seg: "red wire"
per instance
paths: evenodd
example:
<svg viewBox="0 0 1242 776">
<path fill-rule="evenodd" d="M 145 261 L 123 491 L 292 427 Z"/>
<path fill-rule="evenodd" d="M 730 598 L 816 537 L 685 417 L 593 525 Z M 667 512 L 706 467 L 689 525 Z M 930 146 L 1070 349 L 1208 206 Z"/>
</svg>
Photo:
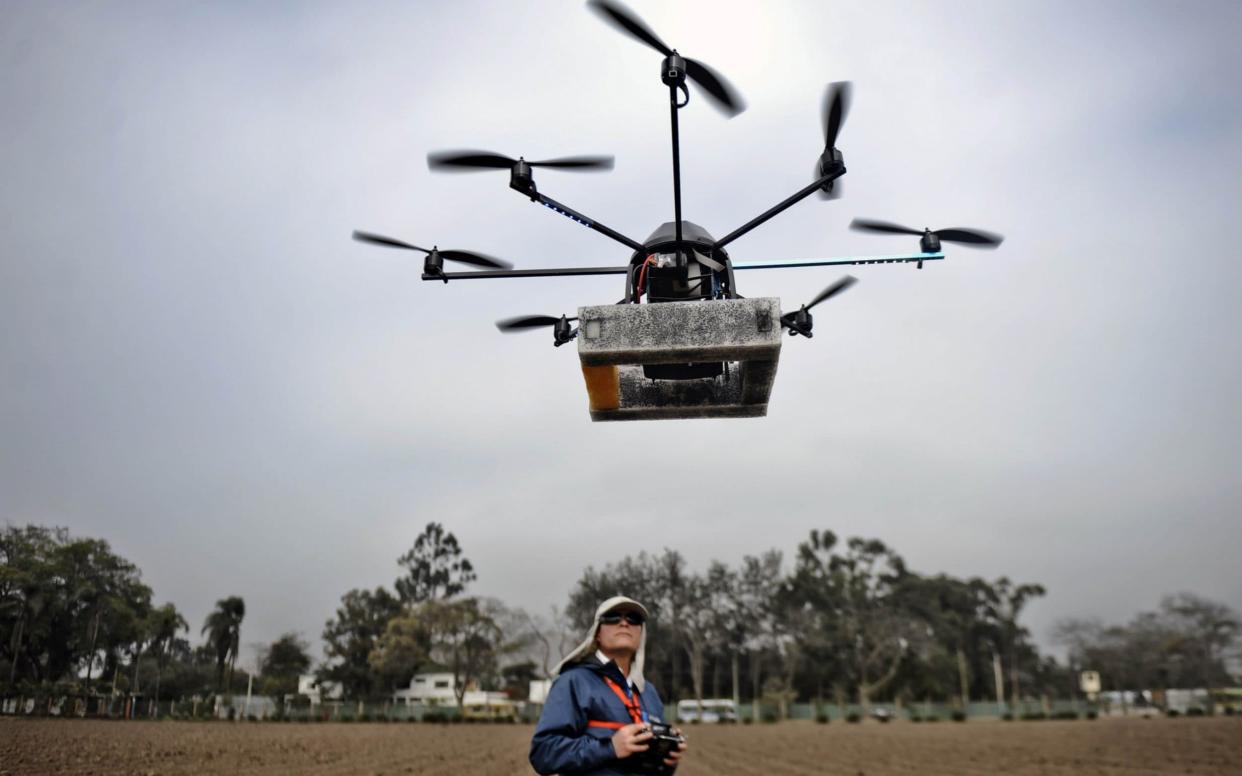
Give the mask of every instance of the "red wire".
<svg viewBox="0 0 1242 776">
<path fill-rule="evenodd" d="M 653 253 L 646 258 L 640 270 L 638 285 L 638 297 L 641 298 L 645 285 L 646 274 L 648 267 L 652 262 L 655 257 Z"/>
</svg>

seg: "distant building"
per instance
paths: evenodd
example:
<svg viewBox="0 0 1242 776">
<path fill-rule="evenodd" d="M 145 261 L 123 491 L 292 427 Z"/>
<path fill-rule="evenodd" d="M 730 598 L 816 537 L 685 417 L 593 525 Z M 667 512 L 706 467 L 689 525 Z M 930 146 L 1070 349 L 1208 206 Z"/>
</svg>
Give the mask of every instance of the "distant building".
<svg viewBox="0 0 1242 776">
<path fill-rule="evenodd" d="M 440 671 L 429 671 L 413 675 L 408 688 L 395 691 L 391 697 L 392 702 L 398 704 L 420 704 L 430 706 L 445 706 L 457 704 L 456 679 L 452 672 Z M 472 683 L 466 687 L 463 699 L 463 706 L 504 706 L 512 704 L 505 693 L 480 690 Z"/>
<path fill-rule="evenodd" d="M 326 701 L 340 701 L 343 697 L 343 686 L 338 682 L 320 682 L 314 674 L 303 674 L 299 676 L 297 695 L 309 697 L 312 707 Z"/>
<path fill-rule="evenodd" d="M 540 679 L 538 680 L 530 680 L 528 698 L 529 702 L 533 704 L 541 704 L 545 703 L 553 681 L 552 679 Z"/>
</svg>

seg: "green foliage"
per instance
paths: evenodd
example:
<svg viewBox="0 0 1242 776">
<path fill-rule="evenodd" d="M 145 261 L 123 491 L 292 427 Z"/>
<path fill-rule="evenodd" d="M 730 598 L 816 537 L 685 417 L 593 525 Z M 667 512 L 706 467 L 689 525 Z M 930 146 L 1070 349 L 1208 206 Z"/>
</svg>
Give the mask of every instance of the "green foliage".
<svg viewBox="0 0 1242 776">
<path fill-rule="evenodd" d="M 476 579 L 472 564 L 462 556 L 462 551 L 454 534 L 445 531 L 441 524 L 431 521 L 416 539 L 412 548 L 398 559 L 398 564 L 406 569 L 406 574 L 396 580 L 396 590 L 404 604 L 414 604 L 451 598 L 463 592 L 468 584 Z"/>
<path fill-rule="evenodd" d="M 352 698 L 369 698 L 383 693 L 391 686 L 385 682 L 385 675 L 374 670 L 369 658 L 391 620 L 401 612 L 401 602 L 381 585 L 373 591 L 354 589 L 344 594 L 334 618 L 327 621 L 322 632 L 328 664 L 319 674 L 320 681 L 340 682 L 346 696 Z"/>
<path fill-rule="evenodd" d="M 403 616 L 397 616 L 390 619 L 382 635 L 377 639 L 369 657 L 370 668 L 389 686 L 398 686 L 407 683 L 418 668 L 430 660 L 431 650 L 431 636 L 428 626 L 418 614 L 413 613 Z"/>
<path fill-rule="evenodd" d="M 1232 681 L 1225 666 L 1225 658 L 1237 640 L 1242 623 L 1237 614 L 1223 604 L 1185 593 L 1164 598 L 1156 611 L 1140 613 L 1125 624 L 1107 625 L 1097 620 L 1062 619 L 1057 625 L 1057 640 L 1068 646 L 1071 664 L 1099 671 L 1104 690 L 1127 690 L 1156 687 L 1216 687 L 1230 685 Z"/>
<path fill-rule="evenodd" d="M 139 654 L 149 642 L 147 619 L 151 610 L 151 589 L 142 583 L 138 567 L 114 554 L 106 541 L 72 538 L 64 528 L 6 526 L 0 532 L 0 660 L 8 670 L 0 680 L 14 685 L 23 682 L 48 683 L 94 668 L 101 654 L 108 666 L 118 666 L 124 657 Z"/>
<path fill-rule="evenodd" d="M 1206 713 L 1204 709 L 1199 707 L 1191 707 L 1187 709 L 1186 715 L 1189 717 L 1198 717 L 1205 716 Z"/>
<path fill-rule="evenodd" d="M 853 724 L 857 724 L 862 722 L 862 716 L 859 712 L 850 711 L 846 716 L 846 722 Z"/>
<path fill-rule="evenodd" d="M 201 633 L 207 636 L 208 643 L 214 651 L 217 665 L 217 688 L 222 691 L 230 691 L 233 671 L 239 653 L 241 625 L 245 615 L 245 605 L 243 599 L 237 596 L 231 596 L 217 601 L 216 608 L 207 616 Z M 228 670 L 227 681 L 225 671 L 227 666 Z"/>
<path fill-rule="evenodd" d="M 954 709 L 951 713 L 951 719 L 956 722 L 967 722 L 968 716 L 965 711 L 958 709 Z"/>
</svg>

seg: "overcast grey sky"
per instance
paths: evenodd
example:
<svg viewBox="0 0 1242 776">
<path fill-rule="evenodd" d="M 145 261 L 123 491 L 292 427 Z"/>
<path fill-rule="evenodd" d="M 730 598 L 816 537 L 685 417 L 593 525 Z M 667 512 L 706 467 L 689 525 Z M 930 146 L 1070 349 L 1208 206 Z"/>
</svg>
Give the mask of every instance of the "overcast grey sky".
<svg viewBox="0 0 1242 776">
<path fill-rule="evenodd" d="M 197 626 L 218 597 L 245 597 L 247 644 L 293 630 L 315 640 L 346 589 L 392 583 L 398 557 L 431 519 L 455 531 L 480 573 L 474 591 L 537 610 L 562 603 L 585 565 L 673 546 L 697 568 L 775 547 L 790 553 L 813 527 L 885 539 L 917 570 L 1043 582 L 1050 595 L 1030 608 L 1029 624 L 1042 640 L 1058 616 L 1128 617 L 1168 592 L 1191 590 L 1242 608 L 1240 269 L 1242 102 L 1237 54 L 1242 8 L 1237 2 L 630 3 L 665 40 L 727 74 L 751 108 L 727 122 L 696 93 L 682 116 L 684 215 L 719 236 L 803 186 L 822 147 L 817 108 L 826 81 L 852 79 L 856 98 L 840 141 L 849 169 L 841 201 L 806 201 L 730 247 L 735 260 L 912 252 L 916 241 L 846 231 L 858 215 L 932 227 L 977 226 L 1007 235 L 998 252 L 948 247 L 949 259 L 918 271 L 907 265 L 856 267 L 861 284 L 816 311 L 816 339 L 786 341 L 767 419 L 591 424 L 575 353 L 542 335 L 499 336 L 495 319 L 616 301 L 617 277 L 424 285 L 415 256 L 351 243 L 352 228 L 507 257 L 521 267 L 623 263 L 627 250 L 514 194 L 503 174 L 431 175 L 426 151 L 465 146 L 530 157 L 613 152 L 617 169 L 606 175 L 538 174 L 541 190 L 639 240 L 671 216 L 667 105 L 656 54 L 611 30 L 576 0 L 514 3 L 5 3 L 0 12 L 0 216 L 0 521 L 68 526 L 75 534 L 106 538 Z M 789 309 L 843 274 L 822 268 L 742 274 L 742 294 L 780 296 Z"/>
</svg>

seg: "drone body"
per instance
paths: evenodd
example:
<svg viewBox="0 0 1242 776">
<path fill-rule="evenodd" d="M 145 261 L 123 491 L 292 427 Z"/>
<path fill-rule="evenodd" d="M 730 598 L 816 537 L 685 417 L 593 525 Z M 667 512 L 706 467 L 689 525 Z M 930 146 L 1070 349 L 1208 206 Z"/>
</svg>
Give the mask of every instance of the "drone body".
<svg viewBox="0 0 1242 776">
<path fill-rule="evenodd" d="M 524 196 L 629 248 L 627 264 L 601 267 L 513 269 L 504 261 L 470 251 L 427 249 L 370 233 L 354 232 L 355 240 L 424 252 L 423 281 L 616 274 L 625 276 L 625 295 L 617 304 L 579 308 L 577 317 L 526 316 L 498 321 L 501 332 L 552 326 L 555 347 L 576 339 L 593 420 L 661 419 L 699 417 L 751 417 L 765 415 L 779 357 L 782 332 L 812 338 L 813 318 L 810 309 L 853 285 L 854 278 L 846 276 L 794 311 L 782 313 L 778 298 L 743 298 L 738 292 L 735 270 L 884 263 L 922 263 L 942 259 L 941 240 L 987 247 L 1000 245 L 1000 236 L 969 229 L 914 230 L 886 222 L 856 219 L 850 226 L 863 231 L 918 235 L 920 252 L 902 255 L 734 263 L 725 246 L 812 194 L 831 200 L 841 197 L 838 179 L 846 173 L 843 154 L 835 143 L 849 107 L 849 82 L 830 83 L 823 100 L 822 119 L 825 143 L 809 185 L 719 239 L 681 216 L 679 112 L 691 102 L 687 80 L 696 84 L 714 107 L 731 117 L 745 109 L 741 97 L 717 71 L 668 47 L 635 15 L 616 0 L 589 0 L 588 6 L 616 28 L 662 54 L 660 77 L 669 94 L 672 149 L 674 219 L 660 226 L 641 243 L 545 195 L 535 184 L 535 167 L 581 171 L 612 169 L 612 156 L 582 156 L 533 161 L 477 150 L 436 152 L 428 155 L 430 169 L 451 172 L 509 170 L 509 186 Z M 463 272 L 444 270 L 445 260 L 488 268 Z"/>
</svg>

